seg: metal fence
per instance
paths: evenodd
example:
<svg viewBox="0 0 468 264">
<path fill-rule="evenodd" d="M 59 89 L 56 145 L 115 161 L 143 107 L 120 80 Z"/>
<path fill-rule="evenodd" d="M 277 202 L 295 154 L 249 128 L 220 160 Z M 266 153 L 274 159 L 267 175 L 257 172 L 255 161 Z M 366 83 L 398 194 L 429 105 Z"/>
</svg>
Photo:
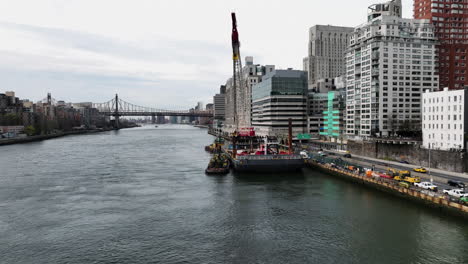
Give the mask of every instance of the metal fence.
<svg viewBox="0 0 468 264">
<path fill-rule="evenodd" d="M 316 163 L 348 173 L 352 173 L 358 176 L 366 177 L 371 178 L 381 183 L 386 183 L 392 186 L 397 186 L 401 187 L 400 182 L 396 180 L 373 175 L 367 177 L 365 168 L 361 165 L 351 163 L 340 158 L 329 157 L 316 154 L 309 154 L 311 160 Z M 436 192 L 429 190 L 423 189 L 414 185 L 410 183 L 409 184 L 407 189 L 411 190 L 416 191 L 429 196 L 441 198 L 445 200 L 462 204 L 466 204 L 459 198 L 450 196 L 445 194 L 440 189 Z M 374 171 L 377 173 L 380 171 Z M 354 168 L 351 170 L 350 168 Z"/>
</svg>

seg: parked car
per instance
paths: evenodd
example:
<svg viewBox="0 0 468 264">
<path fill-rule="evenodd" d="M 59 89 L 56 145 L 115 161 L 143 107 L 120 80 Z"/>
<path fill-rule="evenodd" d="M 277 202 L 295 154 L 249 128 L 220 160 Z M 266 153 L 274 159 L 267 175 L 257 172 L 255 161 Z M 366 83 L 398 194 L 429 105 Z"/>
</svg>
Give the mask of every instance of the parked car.
<svg viewBox="0 0 468 264">
<path fill-rule="evenodd" d="M 461 197 L 460 199 L 460 203 L 465 205 L 468 204 L 468 196 L 464 195 L 466 196 Z"/>
<path fill-rule="evenodd" d="M 462 181 L 448 180 L 447 183 L 448 185 L 463 189 L 465 188 L 465 183 L 461 182 Z"/>
<path fill-rule="evenodd" d="M 393 177 L 392 176 L 385 173 L 381 173 L 380 175 L 379 173 L 379 177 L 383 178 L 392 179 Z"/>
<path fill-rule="evenodd" d="M 435 191 L 433 192 L 437 192 L 438 188 L 438 187 L 430 182 L 422 182 L 420 183 L 415 183 L 414 185 L 423 189 Z"/>
<path fill-rule="evenodd" d="M 300 155 L 301 155 L 303 159 L 309 159 L 309 155 L 308 155 L 307 151 L 306 151 L 302 150 L 304 151 L 300 151 Z"/>
<path fill-rule="evenodd" d="M 457 197 L 460 198 L 466 196 L 466 192 L 465 194 L 464 190 L 460 189 L 445 189 L 444 188 L 443 193 L 448 195 L 451 196 Z"/>
<path fill-rule="evenodd" d="M 352 155 L 348 153 L 347 153 L 343 155 L 343 157 L 348 158 L 352 158 Z"/>
<path fill-rule="evenodd" d="M 401 160 L 398 162 L 405 164 L 409 164 L 409 162 L 405 160 Z"/>
<path fill-rule="evenodd" d="M 427 170 L 425 168 L 421 167 L 417 168 L 412 169 L 416 172 L 425 173 L 427 173 Z"/>
</svg>

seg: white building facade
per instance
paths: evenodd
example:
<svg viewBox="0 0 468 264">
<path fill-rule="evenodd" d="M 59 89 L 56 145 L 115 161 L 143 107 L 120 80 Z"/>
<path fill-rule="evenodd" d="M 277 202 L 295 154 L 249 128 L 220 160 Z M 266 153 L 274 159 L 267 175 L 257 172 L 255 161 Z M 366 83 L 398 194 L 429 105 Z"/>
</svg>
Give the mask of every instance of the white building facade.
<svg viewBox="0 0 468 264">
<path fill-rule="evenodd" d="M 411 131 L 416 133 L 421 130 L 422 110 L 421 96 L 424 90 L 437 90 L 439 81 L 437 71 L 436 39 L 434 35 L 434 28 L 429 20 L 419 19 L 405 19 L 401 17 L 401 0 L 395 0 L 369 7 L 368 22 L 357 27 L 351 37 L 350 45 L 346 54 L 346 136 L 358 138 L 394 136 L 403 131 Z"/>
<path fill-rule="evenodd" d="M 253 57 L 247 56 L 245 59 L 245 64 L 242 68 L 242 87 L 237 87 L 236 93 L 236 99 L 234 103 L 233 81 L 231 77 L 226 83 L 225 110 L 226 121 L 223 129 L 228 132 L 233 132 L 242 128 L 252 127 L 252 87 L 262 81 L 262 76 L 274 70 L 276 66 L 272 65 L 264 65 L 254 64 Z M 234 114 L 237 117 L 234 119 Z"/>
<path fill-rule="evenodd" d="M 460 90 L 449 90 L 445 87 L 443 91 L 431 92 L 424 92 L 423 97 L 423 147 L 432 149 L 449 150 L 459 150 L 466 149 L 466 141 L 465 136 L 468 131 L 466 126 L 468 117 L 465 106 L 468 97 L 466 96 L 468 88 Z"/>
</svg>

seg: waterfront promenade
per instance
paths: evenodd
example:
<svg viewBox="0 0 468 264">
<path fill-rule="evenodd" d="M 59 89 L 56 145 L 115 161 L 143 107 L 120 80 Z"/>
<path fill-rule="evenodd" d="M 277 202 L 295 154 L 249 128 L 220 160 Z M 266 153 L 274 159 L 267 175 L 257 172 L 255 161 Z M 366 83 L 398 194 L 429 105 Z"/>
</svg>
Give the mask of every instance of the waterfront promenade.
<svg viewBox="0 0 468 264">
<path fill-rule="evenodd" d="M 404 169 L 412 171 L 415 167 L 416 168 L 422 167 L 420 165 L 412 164 L 406 164 L 399 162 L 373 158 L 352 154 L 352 158 L 348 159 L 344 158 L 344 159 L 349 160 L 360 162 L 364 165 L 372 166 L 372 164 L 379 165 L 387 167 L 391 167 L 400 169 Z M 425 174 L 418 173 L 418 176 L 421 176 L 427 178 L 432 175 L 432 176 L 442 178 L 446 180 L 450 178 L 457 180 L 464 181 L 468 180 L 468 174 L 466 173 L 453 172 L 439 169 L 424 167 L 431 173 Z M 325 152 L 330 153 L 341 156 L 345 153 L 333 150 L 325 150 Z"/>
<path fill-rule="evenodd" d="M 44 135 L 31 136 L 25 137 L 20 137 L 10 138 L 0 139 L 0 146 L 5 145 L 17 144 L 26 143 L 51 139 L 57 138 L 70 135 L 73 135 L 88 134 L 101 132 L 110 131 L 113 129 L 107 129 L 105 130 L 82 130 L 63 132 L 56 133 Z"/>
<path fill-rule="evenodd" d="M 76 135 L 91 134 L 111 131 L 120 129 L 131 128 L 136 127 L 136 125 L 129 126 L 125 126 L 117 129 L 115 128 L 95 129 L 89 129 L 77 130 L 61 132 L 54 133 L 42 135 L 23 137 L 8 138 L 0 139 L 0 146 L 4 145 L 19 144 L 39 141 L 57 138 L 72 135 Z"/>
</svg>

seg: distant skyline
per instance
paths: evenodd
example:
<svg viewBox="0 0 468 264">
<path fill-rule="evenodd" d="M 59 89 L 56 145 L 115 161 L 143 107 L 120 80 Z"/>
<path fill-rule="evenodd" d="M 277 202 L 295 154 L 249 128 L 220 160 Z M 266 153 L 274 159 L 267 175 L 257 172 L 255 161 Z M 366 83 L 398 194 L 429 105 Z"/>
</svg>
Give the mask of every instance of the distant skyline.
<svg viewBox="0 0 468 264">
<path fill-rule="evenodd" d="M 106 0 L 97 1 L 83 0 L 52 0 L 32 1 L 18 0 L 14 1 L 0 0 L 0 92 L 14 90 L 18 97 L 36 101 L 45 97 L 50 91 L 55 99 L 76 102 L 88 101 L 103 102 L 111 99 L 117 92 L 124 100 L 143 106 L 171 109 L 181 109 L 193 107 L 201 100 L 204 104 L 211 103 L 212 97 L 232 74 L 230 34 L 231 27 L 230 12 L 236 12 L 241 43 L 241 56 L 254 56 L 254 63 L 275 65 L 279 68 L 289 68 L 302 69 L 302 60 L 307 54 L 308 29 L 315 24 L 326 24 L 354 27 L 366 21 L 367 6 L 385 1 L 368 0 L 338 1 L 313 0 L 265 1 L 173 0 L 169 1 L 139 0 L 130 1 Z M 413 0 L 403 0 L 403 17 L 412 17 Z"/>
</svg>

